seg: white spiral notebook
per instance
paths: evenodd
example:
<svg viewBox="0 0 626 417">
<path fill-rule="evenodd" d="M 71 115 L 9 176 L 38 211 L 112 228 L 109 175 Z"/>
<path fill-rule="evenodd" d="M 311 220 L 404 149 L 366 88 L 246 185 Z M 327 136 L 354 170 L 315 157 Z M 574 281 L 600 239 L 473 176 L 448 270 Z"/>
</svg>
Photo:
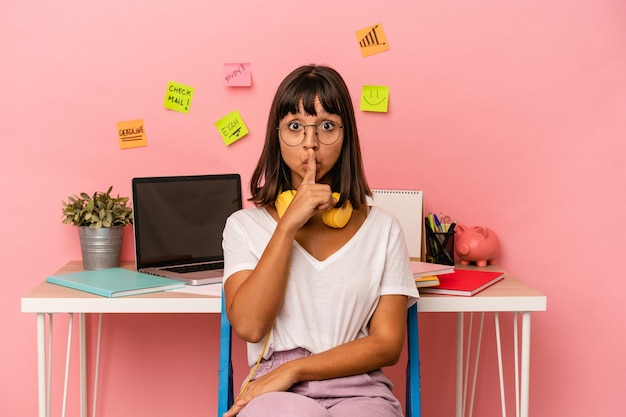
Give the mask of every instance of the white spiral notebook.
<svg viewBox="0 0 626 417">
<path fill-rule="evenodd" d="M 422 226 L 423 212 L 423 192 L 416 190 L 384 189 L 371 189 L 374 195 L 372 204 L 380 207 L 394 215 L 398 220 L 402 227 L 408 247 L 409 255 L 412 258 L 421 259 Z"/>
</svg>

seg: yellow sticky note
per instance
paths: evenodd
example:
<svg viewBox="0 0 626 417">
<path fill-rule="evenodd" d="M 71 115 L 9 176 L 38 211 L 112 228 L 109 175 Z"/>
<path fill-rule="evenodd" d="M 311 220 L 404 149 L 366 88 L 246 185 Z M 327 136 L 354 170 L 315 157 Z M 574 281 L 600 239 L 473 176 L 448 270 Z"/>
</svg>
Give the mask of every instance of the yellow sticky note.
<svg viewBox="0 0 626 417">
<path fill-rule="evenodd" d="M 182 112 L 187 114 L 189 111 L 194 91 L 192 87 L 187 86 L 173 82 L 169 82 L 164 103 L 164 107 L 171 110 Z"/>
<path fill-rule="evenodd" d="M 224 142 L 227 146 L 233 143 L 249 133 L 249 132 L 241 116 L 237 110 L 236 110 L 218 120 L 215 124 L 221 135 Z"/>
<path fill-rule="evenodd" d="M 378 24 L 356 31 L 356 36 L 359 43 L 360 49 L 363 57 L 367 57 L 390 49 L 381 23 Z"/>
<path fill-rule="evenodd" d="M 147 146 L 147 142 L 143 120 L 133 120 L 129 121 L 123 121 L 117 123 L 120 147 L 121 149 L 125 149 L 138 147 Z"/>
<path fill-rule="evenodd" d="M 362 87 L 362 91 L 360 104 L 360 108 L 362 111 L 383 112 L 388 112 L 389 96 L 389 87 L 383 86 L 377 86 L 367 85 Z"/>
</svg>

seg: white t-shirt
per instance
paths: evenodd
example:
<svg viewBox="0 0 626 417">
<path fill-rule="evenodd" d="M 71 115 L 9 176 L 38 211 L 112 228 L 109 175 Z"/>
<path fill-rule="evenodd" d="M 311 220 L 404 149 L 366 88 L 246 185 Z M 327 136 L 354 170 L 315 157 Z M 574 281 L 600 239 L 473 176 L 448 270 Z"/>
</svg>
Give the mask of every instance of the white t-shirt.
<svg viewBox="0 0 626 417">
<path fill-rule="evenodd" d="M 285 351 L 300 347 L 315 354 L 367 335 L 369 330 L 368 325 L 381 295 L 397 294 L 409 296 L 409 306 L 413 304 L 419 296 L 411 270 L 407 248 L 400 224 L 391 214 L 374 205 L 361 227 L 345 245 L 325 260 L 319 262 L 294 240 L 291 256 L 290 273 L 283 306 L 277 317 L 264 357 L 269 358 L 274 351 Z M 236 212 L 228 219 L 224 231 L 225 280 L 234 273 L 255 268 L 276 227 L 277 223 L 264 208 L 248 208 Z M 257 361 L 264 344 L 264 340 L 258 343 L 248 343 L 248 360 L 251 367 Z"/>
</svg>

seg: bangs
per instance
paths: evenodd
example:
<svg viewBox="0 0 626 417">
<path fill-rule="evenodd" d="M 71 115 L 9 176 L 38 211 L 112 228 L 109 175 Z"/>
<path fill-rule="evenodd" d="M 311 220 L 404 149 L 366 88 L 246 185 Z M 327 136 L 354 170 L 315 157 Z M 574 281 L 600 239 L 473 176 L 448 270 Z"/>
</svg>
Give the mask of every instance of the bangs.
<svg viewBox="0 0 626 417">
<path fill-rule="evenodd" d="M 307 115 L 316 116 L 315 103 L 317 97 L 324 110 L 330 114 L 342 115 L 342 109 L 339 102 L 340 92 L 335 89 L 330 82 L 324 79 L 317 73 L 311 73 L 306 76 L 296 80 L 291 85 L 287 85 L 284 93 L 277 104 L 277 115 L 278 121 L 290 113 L 297 114 L 301 103 L 304 110 Z"/>
</svg>

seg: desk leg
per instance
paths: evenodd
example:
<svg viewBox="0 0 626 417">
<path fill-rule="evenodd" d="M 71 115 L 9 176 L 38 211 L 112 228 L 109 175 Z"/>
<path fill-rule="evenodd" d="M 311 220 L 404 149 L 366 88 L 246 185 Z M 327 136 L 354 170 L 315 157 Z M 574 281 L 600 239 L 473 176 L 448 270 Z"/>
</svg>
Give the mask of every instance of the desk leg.
<svg viewBox="0 0 626 417">
<path fill-rule="evenodd" d="M 521 367 L 520 371 L 521 379 L 519 387 L 519 398 L 520 396 L 519 413 L 520 417 L 529 417 L 529 397 L 530 351 L 531 329 L 531 312 L 522 312 L 521 353 Z M 464 371 L 463 362 L 464 320 L 464 314 L 461 312 L 457 312 L 457 336 L 456 359 L 456 406 L 455 417 L 463 417 L 464 413 L 463 400 L 463 387 Z M 501 354 L 499 343 L 499 322 L 496 312 L 496 328 L 498 348 L 499 368 L 501 389 L 502 413 L 505 415 Z M 516 321 L 514 333 L 516 339 L 517 332 Z M 515 354 L 516 359 L 515 368 L 517 374 L 517 354 Z M 515 340 L 515 348 L 518 346 Z M 518 392 L 516 388 L 516 397 Z"/>
<path fill-rule="evenodd" d="M 531 312 L 522 312 L 522 336 L 521 359 L 521 394 L 520 392 L 521 402 L 520 406 L 521 410 L 521 417 L 528 417 L 529 413 L 529 383 L 530 361 L 530 340 L 531 318 Z"/>
<path fill-rule="evenodd" d="M 80 417 L 87 417 L 87 399 L 86 356 L 86 313 L 79 313 L 79 346 L 80 368 L 79 381 L 80 379 Z"/>
<path fill-rule="evenodd" d="M 494 315 L 495 322 L 494 323 L 496 338 L 497 357 L 499 378 L 500 386 L 501 408 L 502 416 L 506 417 L 506 400 L 504 381 L 503 363 L 502 356 L 502 346 L 500 333 L 500 329 L 499 312 L 495 312 Z"/>
<path fill-rule="evenodd" d="M 46 346 L 45 319 L 46 313 L 37 313 L 37 353 L 38 375 L 38 417 L 48 417 L 49 410 L 48 397 L 49 395 L 48 390 L 50 382 L 46 380 Z M 85 320 L 85 313 L 80 313 L 79 337 L 80 343 L 80 413 L 81 417 L 87 417 L 87 395 L 86 372 L 86 343 Z M 49 343 L 52 347 L 52 334 L 50 334 L 50 339 Z M 52 316 L 50 319 L 50 328 L 52 325 Z M 52 361 L 51 352 L 48 361 Z M 70 342 L 68 339 L 68 351 Z"/>
<path fill-rule="evenodd" d="M 46 346 L 45 323 L 45 313 L 37 313 L 37 352 L 38 374 L 38 417 L 47 417 L 47 397 L 46 393 L 47 389 L 46 378 Z"/>
<path fill-rule="evenodd" d="M 463 357 L 464 323 L 463 324 L 464 316 L 462 312 L 457 312 L 457 336 L 456 369 L 456 409 L 455 413 L 456 417 L 463 417 Z"/>
</svg>

